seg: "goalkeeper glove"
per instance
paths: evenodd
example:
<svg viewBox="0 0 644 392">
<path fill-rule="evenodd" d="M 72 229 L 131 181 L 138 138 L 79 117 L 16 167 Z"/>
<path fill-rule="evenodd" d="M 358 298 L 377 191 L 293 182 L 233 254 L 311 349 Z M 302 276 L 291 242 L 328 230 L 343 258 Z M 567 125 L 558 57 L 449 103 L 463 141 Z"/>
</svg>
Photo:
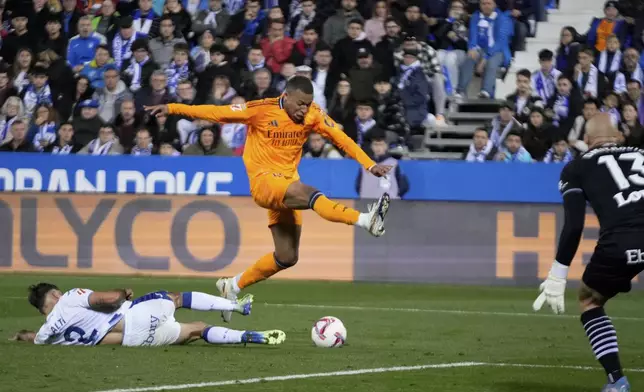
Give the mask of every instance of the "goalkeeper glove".
<svg viewBox="0 0 644 392">
<path fill-rule="evenodd" d="M 533 307 L 534 311 L 538 311 L 542 308 L 543 304 L 547 302 L 550 306 L 555 314 L 561 314 L 565 312 L 564 298 L 567 276 L 569 267 L 560 263 L 555 260 L 552 266 L 547 278 L 540 286 L 541 293 L 533 303 Z"/>
</svg>

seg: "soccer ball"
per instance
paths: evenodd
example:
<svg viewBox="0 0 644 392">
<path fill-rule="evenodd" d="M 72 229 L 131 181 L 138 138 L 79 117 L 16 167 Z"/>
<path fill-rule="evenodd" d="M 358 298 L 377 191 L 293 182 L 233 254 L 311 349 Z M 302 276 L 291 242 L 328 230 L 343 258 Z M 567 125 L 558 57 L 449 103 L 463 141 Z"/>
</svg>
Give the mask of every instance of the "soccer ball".
<svg viewBox="0 0 644 392">
<path fill-rule="evenodd" d="M 326 348 L 333 348 L 340 347 L 345 343 L 347 335 L 347 331 L 341 320 L 335 317 L 327 316 L 318 320 L 314 325 L 311 332 L 311 336 L 313 341 L 316 346 Z"/>
</svg>

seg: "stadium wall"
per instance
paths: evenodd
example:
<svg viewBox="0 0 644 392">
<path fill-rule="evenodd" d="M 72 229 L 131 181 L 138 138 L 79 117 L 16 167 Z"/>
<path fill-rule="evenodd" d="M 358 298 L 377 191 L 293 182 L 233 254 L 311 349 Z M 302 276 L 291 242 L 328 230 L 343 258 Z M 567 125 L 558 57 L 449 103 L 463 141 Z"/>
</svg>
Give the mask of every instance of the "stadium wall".
<svg viewBox="0 0 644 392">
<path fill-rule="evenodd" d="M 190 276 L 229 276 L 240 272 L 273 248 L 264 213 L 247 197 L 224 197 L 129 195 L 92 195 L 37 193 L 0 193 L 0 272 L 46 272 L 129 275 Z M 532 284 L 545 277 L 554 256 L 558 232 L 564 220 L 561 206 L 545 204 L 398 201 L 393 203 L 386 236 L 376 240 L 361 229 L 327 222 L 305 210 L 300 262 L 296 267 L 279 274 L 279 278 L 292 279 L 421 282 L 483 284 Z M 597 219 L 589 210 L 584 236 L 570 275 L 571 279 L 578 279 L 593 249 L 598 233 Z M 348 205 L 364 209 L 366 201 L 344 200 Z"/>
<path fill-rule="evenodd" d="M 30 154 L 12 154 L 0 159 L 0 191 L 69 192 L 122 193 L 249 196 L 248 180 L 241 158 L 189 157 L 173 158 L 153 156 L 143 159 L 133 156 L 58 156 Z M 401 168 L 409 178 L 410 190 L 404 199 L 413 200 L 499 202 L 534 203 L 562 203 L 557 186 L 562 166 L 558 164 L 519 164 L 497 163 L 473 164 L 464 162 L 400 161 Z M 298 170 L 303 180 L 335 198 L 357 198 L 355 183 L 359 168 L 358 164 L 351 160 L 333 160 L 303 159 Z"/>
<path fill-rule="evenodd" d="M 266 215 L 249 197 L 248 182 L 241 158 L 196 158 L 47 156 L 31 154 L 15 154 L 0 164 L 0 214 L 0 271 L 20 271 L 104 274 L 190 276 L 228 276 L 240 272 L 273 248 L 267 225 Z M 387 281 L 486 284 L 533 284 L 545 277 L 553 259 L 563 215 L 557 187 L 560 165 L 469 164 L 460 162 L 423 162 L 400 162 L 411 183 L 410 200 L 394 202 L 389 216 L 387 236 L 377 239 L 354 227 L 329 223 L 306 210 L 299 266 L 279 274 L 280 278 L 358 281 Z M 342 198 L 347 205 L 364 210 L 368 201 L 356 200 L 355 181 L 359 168 L 350 160 L 303 160 L 299 171 L 304 180 L 335 198 Z M 579 279 L 598 236 L 597 218 L 589 211 L 582 243 L 571 272 L 571 279 Z"/>
</svg>

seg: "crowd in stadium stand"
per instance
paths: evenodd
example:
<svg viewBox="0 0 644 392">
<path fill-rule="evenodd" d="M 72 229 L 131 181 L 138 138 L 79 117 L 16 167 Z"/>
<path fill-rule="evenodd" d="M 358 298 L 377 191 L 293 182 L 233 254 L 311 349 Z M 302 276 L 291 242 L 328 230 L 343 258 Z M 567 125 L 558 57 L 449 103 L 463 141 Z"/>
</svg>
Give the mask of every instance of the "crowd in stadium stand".
<svg viewBox="0 0 644 392">
<path fill-rule="evenodd" d="M 540 69 L 532 71 L 525 69 L 516 72 L 516 91 L 507 97 L 489 128 L 477 129 L 465 160 L 471 162 L 481 162 L 491 160 L 510 162 L 568 162 L 589 149 L 584 142 L 585 124 L 597 112 L 610 113 L 614 123 L 622 133 L 624 141 L 627 145 L 640 148 L 644 146 L 644 101 L 642 94 L 644 56 L 639 53 L 644 46 L 644 1 L 607 1 L 604 6 L 604 17 L 592 18 L 588 31 L 582 35 L 572 27 L 564 27 L 561 31 L 559 48 L 554 52 L 544 48 L 539 54 Z"/>
<path fill-rule="evenodd" d="M 373 142 L 405 147 L 411 135 L 423 135 L 428 127 L 444 127 L 447 100 L 463 98 L 474 75 L 482 76 L 480 99 L 493 98 L 498 71 L 510 66 L 514 53 L 524 49 L 526 36 L 534 34 L 540 0 L 328 0 L 119 0 L 0 0 L 2 15 L 0 57 L 0 151 L 103 155 L 191 155 L 230 156 L 242 154 L 247 130 L 244 124 L 214 124 L 173 115 L 152 117 L 144 113 L 143 106 L 170 103 L 225 105 L 279 96 L 290 78 L 297 74 L 311 78 L 314 85 L 314 100 L 342 125 L 345 132 L 371 154 Z M 606 2 L 605 17 L 595 19 L 583 37 L 572 28 L 562 30 L 561 45 L 555 54 L 546 49 L 539 54 L 541 70 L 517 72 L 517 91 L 500 107 L 498 119 L 476 132 L 466 160 L 565 161 L 583 150 L 584 121 L 596 110 L 612 112 L 628 143 L 640 145 L 644 108 L 640 94 L 642 80 L 639 51 L 644 47 L 640 1 Z M 341 153 L 314 134 L 304 151 L 306 157 L 341 158 Z"/>
</svg>

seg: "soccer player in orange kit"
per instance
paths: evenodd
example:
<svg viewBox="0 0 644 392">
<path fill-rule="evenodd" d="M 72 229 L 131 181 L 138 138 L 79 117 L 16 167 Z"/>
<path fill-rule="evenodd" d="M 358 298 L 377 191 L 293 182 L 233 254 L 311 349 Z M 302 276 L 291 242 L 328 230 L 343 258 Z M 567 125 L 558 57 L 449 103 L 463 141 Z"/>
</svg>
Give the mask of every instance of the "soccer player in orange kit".
<svg viewBox="0 0 644 392">
<path fill-rule="evenodd" d="M 170 104 L 145 107 L 152 115 L 173 114 L 220 123 L 243 123 L 249 126 L 243 158 L 250 184 L 250 192 L 256 204 L 268 210 L 269 227 L 274 240 L 275 250 L 259 259 L 254 265 L 235 277 L 219 279 L 216 286 L 224 297 L 233 300 L 241 290 L 296 264 L 298 258 L 302 219 L 300 210 L 312 209 L 325 220 L 362 227 L 378 238 L 385 233 L 384 220 L 390 201 L 389 195 L 385 194 L 371 206 L 366 214 L 331 200 L 318 190 L 301 182 L 297 170 L 302 154 L 302 147 L 312 130 L 329 139 L 376 177 L 386 176 L 392 167 L 377 164 L 350 138 L 340 128 L 313 100 L 313 85 L 306 77 L 296 76 L 288 81 L 285 92 L 281 97 L 248 102 L 243 105 L 231 105 L 227 106 Z M 232 312 L 222 312 L 223 321 L 229 322 Z"/>
</svg>

